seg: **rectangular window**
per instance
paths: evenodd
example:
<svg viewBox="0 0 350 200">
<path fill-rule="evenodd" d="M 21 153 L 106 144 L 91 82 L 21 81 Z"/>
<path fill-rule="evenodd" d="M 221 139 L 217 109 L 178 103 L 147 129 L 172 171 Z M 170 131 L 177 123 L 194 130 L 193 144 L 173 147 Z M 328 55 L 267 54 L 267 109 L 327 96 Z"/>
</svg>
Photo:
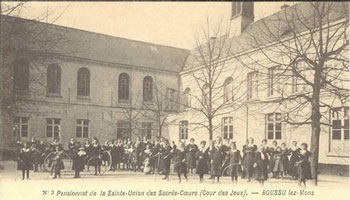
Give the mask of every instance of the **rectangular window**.
<svg viewBox="0 0 350 200">
<path fill-rule="evenodd" d="M 272 140 L 278 140 L 282 139 L 282 114 L 280 113 L 271 113 L 266 115 L 266 123 L 267 131 L 267 139 Z"/>
<path fill-rule="evenodd" d="M 15 137 L 28 137 L 28 122 L 29 118 L 25 117 L 15 117 L 14 120 L 14 133 Z"/>
<path fill-rule="evenodd" d="M 117 122 L 117 138 L 120 139 L 125 139 L 130 137 L 130 125 L 131 125 L 129 121 L 124 121 L 122 120 Z"/>
<path fill-rule="evenodd" d="M 267 90 L 268 88 L 268 92 L 267 96 L 272 96 L 274 93 L 274 88 L 273 90 L 274 84 L 274 74 L 275 68 L 273 67 L 271 68 L 269 68 L 268 71 L 268 85 Z"/>
<path fill-rule="evenodd" d="M 181 140 L 185 140 L 188 139 L 188 121 L 184 120 L 182 121 L 180 121 L 179 126 L 179 137 Z"/>
<path fill-rule="evenodd" d="M 275 66 L 268 69 L 268 88 L 267 86 L 268 91 L 267 96 L 271 96 L 276 95 L 276 93 L 280 88 L 280 83 L 281 79 L 280 70 L 281 68 L 279 66 Z"/>
<path fill-rule="evenodd" d="M 46 136 L 48 138 L 59 138 L 60 130 L 60 123 L 61 119 L 53 118 L 50 118 L 46 119 L 47 123 Z"/>
<path fill-rule="evenodd" d="M 331 109 L 331 123 L 332 121 L 331 128 L 331 146 L 331 151 L 336 152 L 348 152 L 349 148 L 349 107 L 339 107 Z"/>
<path fill-rule="evenodd" d="M 300 83 L 299 79 L 295 73 L 293 73 L 292 78 L 292 93 L 297 93 L 299 90 L 299 83 L 300 85 L 299 81 Z"/>
<path fill-rule="evenodd" d="M 175 95 L 175 90 L 170 88 L 167 88 L 166 91 L 166 95 L 167 99 L 166 100 L 167 104 L 167 108 L 168 110 L 172 110 L 174 109 Z"/>
<path fill-rule="evenodd" d="M 89 120 L 82 119 L 78 119 L 77 121 L 76 132 L 76 137 L 79 138 L 88 138 L 89 136 Z"/>
<path fill-rule="evenodd" d="M 224 139 L 233 139 L 233 117 L 226 117 L 222 118 L 222 134 Z"/>
<path fill-rule="evenodd" d="M 247 78 L 248 90 L 248 100 L 257 98 L 258 96 L 258 73 L 256 72 L 251 72 L 247 74 Z"/>
<path fill-rule="evenodd" d="M 152 123 L 147 122 L 143 122 L 145 123 L 142 123 L 142 137 L 146 137 L 146 139 L 152 139 Z"/>
</svg>

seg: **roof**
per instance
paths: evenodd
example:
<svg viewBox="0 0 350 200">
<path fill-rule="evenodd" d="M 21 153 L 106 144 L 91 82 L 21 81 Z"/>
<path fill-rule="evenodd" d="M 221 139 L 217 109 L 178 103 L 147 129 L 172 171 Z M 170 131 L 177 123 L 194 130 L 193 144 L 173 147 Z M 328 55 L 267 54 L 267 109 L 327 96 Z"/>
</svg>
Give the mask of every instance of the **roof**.
<svg viewBox="0 0 350 200">
<path fill-rule="evenodd" d="M 311 28 L 317 27 L 318 21 L 313 17 L 314 13 L 313 12 L 314 10 L 310 2 L 301 2 L 271 15 L 249 24 L 241 34 L 233 37 L 229 37 L 224 35 L 220 42 L 227 43 L 222 45 L 230 45 L 230 52 L 231 56 L 237 55 L 244 52 L 251 50 L 257 47 L 257 45 L 269 44 L 282 38 L 290 36 L 292 32 L 301 33 L 306 30 L 306 27 Z M 326 9 L 329 9 L 329 15 L 322 17 L 323 24 L 334 22 L 349 17 L 349 3 L 345 2 L 326 2 Z M 190 55 L 184 69 L 191 69 L 199 66 L 198 62 L 201 58 L 198 59 L 194 58 L 198 53 L 198 49 L 196 48 L 190 51 Z M 203 49 L 205 49 L 207 44 L 203 44 Z M 303 20 L 296 20 L 301 19 Z"/>
<path fill-rule="evenodd" d="M 3 44 L 2 51 L 9 47 L 18 51 L 29 50 L 36 51 L 43 54 L 55 54 L 91 60 L 125 65 L 129 66 L 147 68 L 155 70 L 162 70 L 179 73 L 182 69 L 184 63 L 187 56 L 188 50 L 167 46 L 149 43 L 112 36 L 71 28 L 31 20 L 15 17 L 5 16 L 1 15 L 1 40 Z"/>
</svg>

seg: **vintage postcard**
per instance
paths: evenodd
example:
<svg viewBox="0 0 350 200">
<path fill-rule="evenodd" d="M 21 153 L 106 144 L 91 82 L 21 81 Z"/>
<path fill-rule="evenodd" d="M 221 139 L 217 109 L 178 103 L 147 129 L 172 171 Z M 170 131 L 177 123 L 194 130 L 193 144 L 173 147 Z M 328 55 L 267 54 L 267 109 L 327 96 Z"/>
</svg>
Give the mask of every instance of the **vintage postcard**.
<svg viewBox="0 0 350 200">
<path fill-rule="evenodd" d="M 260 200 L 265 199 L 350 200 L 349 164 L 350 160 L 349 105 L 350 74 L 349 67 L 349 2 L 273 2 L 251 1 L 201 2 L 82 2 L 78 1 L 38 2 L 2 1 L 0 21 L 0 95 L 1 99 L 0 120 L 0 200 L 71 200 L 159 199 L 163 200 L 226 199 Z"/>
</svg>

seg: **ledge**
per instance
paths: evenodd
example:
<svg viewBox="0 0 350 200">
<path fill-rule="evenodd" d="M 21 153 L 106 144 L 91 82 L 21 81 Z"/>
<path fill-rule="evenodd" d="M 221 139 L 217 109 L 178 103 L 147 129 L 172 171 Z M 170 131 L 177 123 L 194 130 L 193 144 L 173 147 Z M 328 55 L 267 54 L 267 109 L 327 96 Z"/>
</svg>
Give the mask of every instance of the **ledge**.
<svg viewBox="0 0 350 200">
<path fill-rule="evenodd" d="M 344 154 L 340 154 L 330 153 L 325 156 L 327 157 L 331 157 L 346 158 L 350 158 L 350 155 L 346 155 L 344 152 Z"/>
<path fill-rule="evenodd" d="M 62 98 L 62 95 L 60 94 L 53 93 L 49 93 L 45 96 L 47 97 L 54 98 Z"/>
</svg>

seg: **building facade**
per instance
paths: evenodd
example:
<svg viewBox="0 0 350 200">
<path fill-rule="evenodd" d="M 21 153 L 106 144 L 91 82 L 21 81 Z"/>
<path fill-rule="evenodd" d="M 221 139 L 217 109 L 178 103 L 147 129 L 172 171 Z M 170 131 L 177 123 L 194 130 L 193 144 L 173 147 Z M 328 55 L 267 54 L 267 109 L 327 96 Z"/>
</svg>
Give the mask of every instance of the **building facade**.
<svg viewBox="0 0 350 200">
<path fill-rule="evenodd" d="M 309 3 L 299 3 L 292 7 L 282 7 L 281 11 L 254 22 L 254 4 L 245 2 L 233 2 L 230 37 L 217 38 L 191 51 L 193 57 L 203 57 L 204 50 L 198 51 L 201 47 L 211 53 L 211 46 L 218 46 L 219 52 L 223 52 L 220 48 L 223 40 L 230 49 L 230 54 L 220 58 L 224 61 L 202 61 L 202 64 L 198 64 L 198 59 L 193 62 L 188 61 L 181 74 L 182 108 L 180 112 L 170 117 L 171 125 L 169 129 L 171 139 L 175 141 L 189 142 L 190 138 L 194 138 L 197 143 L 204 140 L 208 142 L 218 136 L 222 137 L 227 143 L 235 140 L 239 148 L 243 146 L 248 138 L 252 137 L 258 146 L 263 139 L 267 139 L 270 146 L 273 141 L 280 143 L 286 143 L 287 147 L 294 141 L 311 145 L 311 136 L 312 128 L 310 120 L 311 112 L 310 98 L 315 86 L 306 82 L 314 79 L 313 73 L 307 74 L 302 71 L 308 71 L 305 63 L 297 61 L 292 65 L 291 56 L 286 56 L 288 51 L 292 55 L 298 49 L 295 45 L 296 37 L 306 45 L 311 35 L 298 20 L 296 16 L 309 16 L 308 20 L 315 19 L 315 15 L 306 15 L 313 9 Z M 336 71 L 342 71 L 336 81 L 330 72 L 325 80 L 330 81 L 336 85 L 339 90 L 345 89 L 344 98 L 340 98 L 321 83 L 321 128 L 319 146 L 319 159 L 321 171 L 327 168 L 338 174 L 348 174 L 349 168 L 349 101 L 348 97 L 349 83 L 348 62 L 346 57 L 349 48 L 342 48 L 335 57 L 342 57 L 346 60 L 329 59 L 326 65 Z M 348 46 L 348 39 L 345 35 L 349 28 L 346 24 L 348 13 L 344 5 L 334 3 L 331 7 L 328 20 L 323 29 L 335 35 L 340 34 L 336 41 L 330 43 L 335 46 L 342 47 Z M 211 71 L 216 68 L 222 68 L 217 76 Z M 301 77 L 294 75 L 293 70 L 303 75 Z M 209 82 L 211 77 L 218 80 L 214 83 Z M 208 123 L 208 116 L 212 116 L 212 124 Z M 308 101 L 301 101 L 302 97 L 309 98 Z M 208 133 L 211 126 L 212 139 Z M 316 54 L 315 50 L 310 50 L 310 54 Z M 212 103 L 207 103 L 210 98 Z M 314 26 L 311 30 L 317 30 Z M 200 84 L 197 80 L 203 80 Z M 336 66 L 340 66 L 339 70 Z M 210 75 L 206 72 L 210 71 Z"/>
<path fill-rule="evenodd" d="M 3 16 L 1 26 L 2 34 L 2 80 L 1 143 L 1 148 L 10 148 L 18 138 L 29 142 L 32 137 L 49 142 L 57 137 L 64 145 L 71 137 L 82 142 L 86 139 L 96 137 L 102 142 L 109 140 L 131 138 L 135 140 L 137 136 L 152 139 L 160 134 L 168 138 L 166 124 L 160 127 L 158 121 L 166 117 L 167 113 L 176 111 L 170 100 L 176 98 L 174 91 L 179 91 L 179 73 L 186 55 L 187 50 L 113 37 L 105 35 L 17 18 Z M 157 106 L 161 103 L 162 107 Z"/>
</svg>

